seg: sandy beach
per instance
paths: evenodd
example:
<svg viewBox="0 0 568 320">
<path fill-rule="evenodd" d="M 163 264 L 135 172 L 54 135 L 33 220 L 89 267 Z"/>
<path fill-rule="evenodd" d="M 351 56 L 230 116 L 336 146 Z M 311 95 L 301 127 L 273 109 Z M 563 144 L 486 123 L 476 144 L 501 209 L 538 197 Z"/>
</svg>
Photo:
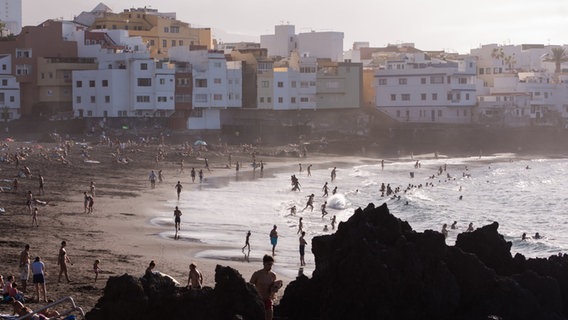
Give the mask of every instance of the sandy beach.
<svg viewBox="0 0 568 320">
<path fill-rule="evenodd" d="M 174 184 L 180 179 L 184 185 L 184 193 L 197 186 L 190 183 L 189 171 L 193 167 L 204 169 L 204 157 L 208 158 L 211 172 L 204 170 L 206 177 L 227 175 L 234 172 L 234 167 L 227 168 L 229 152 L 232 156 L 233 166 L 235 161 L 250 163 L 252 149 L 234 146 L 220 151 L 204 151 L 187 155 L 181 146 L 168 144 L 132 145 L 125 148 L 122 157 L 128 156 L 129 163 L 116 162 L 116 147 L 105 144 L 73 144 L 63 162 L 59 143 L 46 143 L 24 142 L 16 140 L 4 143 L 2 157 L 20 152 L 20 162 L 4 161 L 0 163 L 2 187 L 0 206 L 6 210 L 0 216 L 0 275 L 14 275 L 21 290 L 18 267 L 20 253 L 28 243 L 31 257 L 40 256 L 46 265 L 47 273 L 46 282 L 48 299 L 56 300 L 70 295 L 87 313 L 101 296 L 108 277 L 123 274 L 142 275 L 150 260 L 156 261 L 156 269 L 177 279 L 183 285 L 187 284 L 188 264 L 194 262 L 203 274 L 205 286 L 214 286 L 214 269 L 217 264 L 230 266 L 238 270 L 247 281 L 254 271 L 261 267 L 261 263 L 196 258 L 195 254 L 212 246 L 196 241 L 191 243 L 174 241 L 156 236 L 161 229 L 149 223 L 153 209 L 160 208 L 166 200 L 175 198 Z M 267 172 L 296 165 L 299 158 L 283 156 L 273 148 L 256 148 L 255 153 L 271 165 Z M 73 264 L 69 268 L 70 284 L 63 279 L 58 283 L 59 268 L 57 264 L 58 251 L 62 240 L 67 242 L 67 253 Z M 35 198 L 48 203 L 44 205 L 37 204 L 39 227 L 32 226 L 32 217 L 26 204 L 26 195 L 29 189 Z M 94 214 L 84 213 L 83 192 L 88 191 L 91 180 L 95 183 Z M 148 175 L 151 170 L 163 170 L 164 181 L 152 189 L 148 181 Z M 31 177 L 18 177 L 18 190 L 12 190 L 13 180 L 24 165 L 31 169 Z M 100 259 L 100 272 L 98 281 L 94 282 L 93 262 Z M 39 173 L 45 178 L 45 195 L 39 195 Z M 33 294 L 31 275 L 25 297 L 30 301 Z M 11 306 L 0 303 L 0 313 L 11 313 Z M 34 310 L 43 305 L 34 302 L 26 302 Z M 184 159 L 184 173 L 180 174 L 180 160 Z M 162 150 L 163 158 L 156 162 L 156 155 Z M 311 159 L 309 161 L 325 161 L 325 158 Z M 285 284 L 293 279 L 283 278 Z M 252 170 L 249 166 L 240 170 Z"/>
</svg>

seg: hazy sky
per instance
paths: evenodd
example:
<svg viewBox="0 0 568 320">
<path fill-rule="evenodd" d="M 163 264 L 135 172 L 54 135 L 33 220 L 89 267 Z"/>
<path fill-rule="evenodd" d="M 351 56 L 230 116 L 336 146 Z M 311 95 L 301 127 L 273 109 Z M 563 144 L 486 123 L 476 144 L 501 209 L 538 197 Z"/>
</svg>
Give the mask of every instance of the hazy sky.
<svg viewBox="0 0 568 320">
<path fill-rule="evenodd" d="M 384 46 L 391 43 L 414 42 L 417 48 L 424 50 L 444 50 L 464 53 L 483 44 L 512 44 L 535 43 L 560 45 L 568 43 L 568 0 L 478 0 L 474 1 L 446 0 L 421 0 L 401 1 L 367 0 L 340 1 L 330 0 L 290 0 L 286 1 L 266 0 L 167 0 L 163 1 L 115 0 L 102 1 L 116 13 L 128 8 L 146 6 L 164 12 L 176 12 L 178 19 L 199 27 L 209 27 L 233 34 L 247 35 L 246 40 L 259 40 L 259 34 L 273 34 L 275 24 L 295 24 L 296 33 L 311 31 L 339 31 L 344 33 L 344 49 L 349 49 L 354 41 L 368 41 L 373 46 Z M 23 0 L 23 25 L 36 25 L 47 19 L 61 17 L 69 20 L 82 11 L 91 11 L 101 0 Z M 216 36 L 226 42 L 237 40 L 216 31 Z"/>
</svg>

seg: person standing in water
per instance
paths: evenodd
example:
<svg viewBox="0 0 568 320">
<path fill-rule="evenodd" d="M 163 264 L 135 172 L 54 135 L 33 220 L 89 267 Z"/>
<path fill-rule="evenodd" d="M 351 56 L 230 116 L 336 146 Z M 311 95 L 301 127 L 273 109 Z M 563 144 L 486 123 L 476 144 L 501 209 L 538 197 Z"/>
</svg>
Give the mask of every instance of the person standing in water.
<svg viewBox="0 0 568 320">
<path fill-rule="evenodd" d="M 277 244 L 278 238 L 277 227 L 275 224 L 269 234 L 270 240 L 272 247 L 272 254 L 274 257 L 275 252 L 275 248 Z"/>
<path fill-rule="evenodd" d="M 175 229 L 175 234 L 174 239 L 179 239 L 179 237 L 178 233 L 180 229 L 181 219 L 182 212 L 179 210 L 178 206 L 176 206 L 174 211 Z"/>
<path fill-rule="evenodd" d="M 244 253 L 244 249 L 248 247 L 248 248 L 249 253 L 251 249 L 250 248 L 250 244 L 249 240 L 251 235 L 251 231 L 249 230 L 246 235 L 245 244 L 242 249 L 243 254 Z"/>
<path fill-rule="evenodd" d="M 301 266 L 305 266 L 306 264 L 304 259 L 305 251 L 305 247 L 307 244 L 306 240 L 304 239 L 305 235 L 305 232 L 302 232 L 300 237 L 299 240 L 299 250 Z"/>
<path fill-rule="evenodd" d="M 177 198 L 179 201 L 180 197 L 180 194 L 182 190 L 183 187 L 180 181 L 179 180 L 175 186 L 177 194 Z"/>
</svg>

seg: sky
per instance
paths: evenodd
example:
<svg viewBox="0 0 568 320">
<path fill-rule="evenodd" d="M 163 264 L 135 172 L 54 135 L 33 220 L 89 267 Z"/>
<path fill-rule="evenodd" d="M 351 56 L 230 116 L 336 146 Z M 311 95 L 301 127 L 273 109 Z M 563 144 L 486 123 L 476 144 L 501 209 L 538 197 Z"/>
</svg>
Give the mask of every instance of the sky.
<svg viewBox="0 0 568 320">
<path fill-rule="evenodd" d="M 340 1 L 334 0 L 289 0 L 285 1 L 263 0 L 204 0 L 198 1 L 179 0 L 147 1 L 129 0 L 22 0 L 23 25 L 36 25 L 48 19 L 59 18 L 70 20 L 83 11 L 90 11 L 102 1 L 116 13 L 129 8 L 148 7 L 163 12 L 176 12 L 178 20 L 187 22 L 196 27 L 211 27 L 215 37 L 223 42 L 244 41 L 259 41 L 261 34 L 273 34 L 275 25 L 290 24 L 295 26 L 296 33 L 315 31 L 336 31 L 344 33 L 344 50 L 351 48 L 354 41 L 365 41 L 378 48 L 389 44 L 412 43 L 420 50 L 445 50 L 449 52 L 469 53 L 470 49 L 478 48 L 484 44 L 545 44 L 562 45 L 568 42 L 568 0 L 478 0 L 474 1 L 452 0 L 409 0 L 405 1 L 365 0 Z"/>
</svg>

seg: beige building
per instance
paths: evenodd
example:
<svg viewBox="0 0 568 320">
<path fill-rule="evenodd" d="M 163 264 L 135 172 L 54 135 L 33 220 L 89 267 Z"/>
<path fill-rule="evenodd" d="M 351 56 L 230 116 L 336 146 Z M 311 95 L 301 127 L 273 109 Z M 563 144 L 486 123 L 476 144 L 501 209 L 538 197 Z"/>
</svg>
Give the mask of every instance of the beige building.
<svg viewBox="0 0 568 320">
<path fill-rule="evenodd" d="M 140 36 L 149 48 L 151 57 L 160 59 L 168 57 L 168 52 L 169 48 L 180 46 L 198 46 L 208 49 L 212 49 L 212 36 L 210 28 L 194 28 L 188 23 L 177 20 L 175 13 L 160 13 L 155 9 L 144 8 L 130 9 L 125 9 L 122 13 L 105 12 L 96 17 L 90 29 L 119 29 L 128 30 L 130 36 Z"/>
</svg>

